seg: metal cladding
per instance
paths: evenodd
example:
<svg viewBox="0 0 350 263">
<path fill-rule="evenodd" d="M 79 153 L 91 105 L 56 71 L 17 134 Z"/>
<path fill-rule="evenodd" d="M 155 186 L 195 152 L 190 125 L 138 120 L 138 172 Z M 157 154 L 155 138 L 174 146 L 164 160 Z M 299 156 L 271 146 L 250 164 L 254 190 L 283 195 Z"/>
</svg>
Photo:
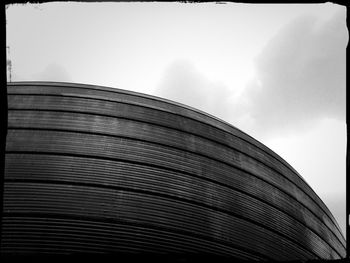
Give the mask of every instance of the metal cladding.
<svg viewBox="0 0 350 263">
<path fill-rule="evenodd" d="M 283 260 L 336 259 L 345 257 L 345 241 L 336 221 L 326 206 L 310 187 L 290 165 L 265 146 L 236 128 L 210 115 L 180 104 L 148 95 L 122 90 L 88 85 L 42 82 L 8 83 L 8 131 L 6 148 L 3 229 L 1 240 L 1 254 L 50 253 L 161 253 L 198 254 L 203 253 L 246 260 Z"/>
</svg>

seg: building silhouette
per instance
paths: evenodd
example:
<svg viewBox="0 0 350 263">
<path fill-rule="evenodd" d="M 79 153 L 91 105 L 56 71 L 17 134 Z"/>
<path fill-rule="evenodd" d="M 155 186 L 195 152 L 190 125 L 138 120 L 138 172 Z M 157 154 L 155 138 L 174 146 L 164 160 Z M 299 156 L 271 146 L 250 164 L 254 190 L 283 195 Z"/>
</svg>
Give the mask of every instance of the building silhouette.
<svg viewBox="0 0 350 263">
<path fill-rule="evenodd" d="M 345 257 L 345 240 L 334 217 L 319 197 L 295 170 L 279 156 L 261 143 L 233 126 L 205 113 L 181 104 L 156 97 L 124 90 L 90 85 L 48 82 L 8 82 L 8 130 L 5 159 L 4 206 L 2 226 L 1 251 L 3 255 L 41 253 L 67 254 L 82 253 L 105 253 L 131 255 L 138 253 L 176 255 L 206 255 L 246 260 L 286 260 L 337 259 Z"/>
</svg>

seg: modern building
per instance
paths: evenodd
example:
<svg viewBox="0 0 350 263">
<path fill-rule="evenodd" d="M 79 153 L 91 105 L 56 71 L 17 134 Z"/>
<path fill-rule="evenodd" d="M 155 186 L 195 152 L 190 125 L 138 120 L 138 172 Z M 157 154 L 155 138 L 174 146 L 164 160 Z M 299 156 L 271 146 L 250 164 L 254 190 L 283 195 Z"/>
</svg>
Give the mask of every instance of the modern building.
<svg viewBox="0 0 350 263">
<path fill-rule="evenodd" d="M 337 259 L 345 257 L 345 240 L 334 217 L 319 197 L 295 170 L 279 156 L 261 143 L 233 126 L 206 113 L 172 101 L 134 92 L 111 88 L 80 84 L 45 82 L 8 82 L 8 129 L 5 160 L 4 211 L 2 224 L 1 253 L 6 254 L 47 253 L 65 254 L 78 253 L 127 253 L 176 254 L 187 255 L 200 253 L 246 260 L 286 260 Z"/>
</svg>

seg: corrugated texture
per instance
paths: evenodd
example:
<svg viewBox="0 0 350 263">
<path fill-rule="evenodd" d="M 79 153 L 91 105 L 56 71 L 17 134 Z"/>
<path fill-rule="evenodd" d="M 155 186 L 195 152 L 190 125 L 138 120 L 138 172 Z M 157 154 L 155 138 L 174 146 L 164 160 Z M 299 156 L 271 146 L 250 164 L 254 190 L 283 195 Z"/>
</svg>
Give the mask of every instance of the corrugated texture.
<svg viewBox="0 0 350 263">
<path fill-rule="evenodd" d="M 243 151 L 250 151 L 251 156 L 262 159 L 265 164 L 272 163 L 275 159 L 279 160 L 277 168 L 283 170 L 282 174 L 287 177 L 292 176 L 291 180 L 298 186 L 303 188 L 306 193 L 314 200 L 333 221 L 336 226 L 336 222 L 331 214 L 319 198 L 312 190 L 297 174 L 292 168 L 277 155 L 260 143 L 245 134 L 234 128 L 198 112 L 190 111 L 185 108 L 172 104 L 165 104 L 164 101 L 151 99 L 146 96 L 132 96 L 121 91 L 117 93 L 109 89 L 101 90 L 101 86 L 92 88 L 88 86 L 72 87 L 65 87 L 61 84 L 57 86 L 52 85 L 51 87 L 26 85 L 26 89 L 17 89 L 13 87 L 17 94 L 46 94 L 41 97 L 36 96 L 28 97 L 16 96 L 15 99 L 20 101 L 13 103 L 22 107 L 40 109 L 43 101 L 43 109 L 70 110 L 80 112 L 91 112 L 95 114 L 105 114 L 117 117 L 132 117 L 140 120 L 168 126 L 172 128 L 181 129 L 206 137 L 215 139 L 216 141 L 231 145 L 232 143 L 239 150 L 243 144 Z M 9 100 L 12 99 L 10 95 Z"/>
<path fill-rule="evenodd" d="M 333 259 L 345 257 L 345 241 L 334 218 L 325 205 L 297 173 L 282 159 L 262 144 L 235 128 L 213 117 L 185 106 L 142 94 L 107 88 L 74 84 L 30 83 L 13 83 L 8 86 L 9 114 L 9 126 L 6 150 L 4 209 L 5 213 L 1 253 L 50 252 L 60 253 L 83 252 L 133 253 L 140 252 L 175 253 L 208 253 L 246 259 L 302 260 L 316 258 Z"/>
</svg>

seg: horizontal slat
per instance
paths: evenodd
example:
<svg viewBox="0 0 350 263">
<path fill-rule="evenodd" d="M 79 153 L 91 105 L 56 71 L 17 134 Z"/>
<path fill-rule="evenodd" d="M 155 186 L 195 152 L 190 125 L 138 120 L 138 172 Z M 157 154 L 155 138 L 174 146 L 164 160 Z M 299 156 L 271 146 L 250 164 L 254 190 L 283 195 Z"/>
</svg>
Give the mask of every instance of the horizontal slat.
<svg viewBox="0 0 350 263">
<path fill-rule="evenodd" d="M 296 240 L 300 240 L 296 237 L 303 231 L 307 232 L 310 238 L 325 245 L 325 241 L 321 241 L 315 236 L 318 232 L 321 237 L 338 250 L 342 249 L 341 244 L 314 215 L 283 193 L 273 188 L 263 181 L 255 180 L 249 180 L 249 174 L 238 172 L 225 179 L 222 174 L 213 174 L 211 178 L 201 177 L 160 168 L 132 163 L 103 160 L 88 158 L 61 156 L 33 155 L 21 154 L 23 155 L 8 154 L 6 161 L 6 181 L 40 181 L 75 184 L 96 185 L 103 187 L 141 190 L 197 202 L 201 202 L 206 205 L 233 213 L 238 213 L 262 224 L 266 224 L 286 235 L 295 236 Z M 218 183 L 221 176 L 222 182 Z M 310 230 L 304 229 L 307 226 Z"/>
<path fill-rule="evenodd" d="M 165 126 L 182 130 L 202 136 L 234 148 L 262 162 L 265 166 L 267 165 L 299 187 L 317 203 L 335 224 L 334 218 L 321 200 L 295 171 L 284 165 L 274 157 L 273 158 L 268 154 L 255 145 L 241 139 L 237 133 L 232 134 L 217 128 L 212 127 L 212 123 L 208 121 L 203 123 L 192 119 L 187 116 L 187 112 L 181 112 L 184 116 L 162 111 L 156 109 L 145 107 L 143 102 L 143 106 L 126 104 L 126 102 L 136 103 L 138 98 L 132 99 L 129 94 L 125 99 L 118 98 L 117 103 L 110 101 L 98 100 L 90 98 L 53 96 L 13 96 L 9 95 L 9 108 L 38 109 L 63 110 L 82 112 L 87 112 L 95 114 L 105 114 L 118 117 L 131 118 L 136 120 L 145 121 Z M 93 92 L 89 91 L 89 94 Z"/>
<path fill-rule="evenodd" d="M 212 116 L 186 106 L 152 96 L 108 88 L 75 84 L 29 82 L 9 85 L 9 126 L 6 149 L 4 209 L 5 226 L 2 238 L 1 251 L 7 253 L 18 252 L 23 253 L 37 251 L 66 253 L 90 250 L 100 252 L 116 251 L 129 253 L 144 252 L 174 252 L 188 253 L 205 251 L 217 255 L 229 255 L 242 259 L 304 260 L 319 257 L 326 259 L 337 259 L 345 256 L 345 241 L 333 216 L 323 202 L 290 165 L 265 146 L 234 127 Z"/>
<path fill-rule="evenodd" d="M 59 214 L 100 218 L 115 219 L 162 227 L 176 232 L 183 231 L 197 235 L 202 235 L 235 244 L 240 244 L 246 247 L 254 247 L 257 252 L 266 253 L 285 260 L 290 257 L 292 251 L 299 257 L 307 258 L 313 255 L 304 250 L 301 244 L 292 242 L 285 238 L 280 237 L 275 233 L 246 220 L 235 217 L 219 211 L 215 211 L 203 206 L 163 197 L 122 190 L 101 189 L 94 187 L 83 187 L 66 185 L 34 184 L 17 184 L 7 184 L 5 191 L 5 198 L 4 210 L 8 213 L 20 213 L 25 214 L 38 213 Z M 304 240 L 299 240 L 303 243 L 310 241 L 304 236 Z M 285 248 L 281 251 L 281 243 Z M 322 251 L 320 247 L 315 247 L 315 250 L 319 249 Z M 327 250 L 323 250 L 325 254 Z"/>
<path fill-rule="evenodd" d="M 138 225 L 133 222 L 121 221 L 106 222 L 95 220 L 91 220 L 65 217 L 59 218 L 41 217 L 4 217 L 3 222 L 5 230 L 3 234 L 5 242 L 1 252 L 7 251 L 16 253 L 35 252 L 65 253 L 78 252 L 99 253 L 97 252 L 112 253 L 138 253 L 142 252 L 155 253 L 209 253 L 219 255 L 233 256 L 249 260 L 257 260 L 267 258 L 259 255 L 253 251 L 239 246 L 230 246 L 218 243 L 215 239 L 208 240 L 195 236 L 189 236 L 184 233 L 177 233 L 164 229 Z"/>
<path fill-rule="evenodd" d="M 81 186 L 63 185 L 58 184 L 54 185 L 50 185 L 34 183 L 13 183 L 8 185 L 6 189 L 8 197 L 5 202 L 6 211 L 10 212 L 19 208 L 26 210 L 20 212 L 35 212 L 37 208 L 42 209 L 42 205 L 51 201 L 59 200 L 57 204 L 47 205 L 51 208 L 45 208 L 48 213 L 51 209 L 58 210 L 63 209 L 63 213 L 67 213 L 65 206 L 70 208 L 74 206 L 70 203 L 66 204 L 61 200 L 66 195 L 72 202 L 78 202 L 78 206 L 87 214 L 90 206 L 94 213 L 106 215 L 113 217 L 115 206 L 119 212 L 119 205 L 114 202 L 118 198 L 111 194 L 110 197 L 100 200 L 103 196 L 99 191 L 105 191 L 104 194 L 110 192 L 121 191 L 124 199 L 124 191 L 128 191 L 135 192 L 135 197 L 140 193 L 146 193 L 146 195 L 157 196 L 162 199 L 171 199 L 177 208 L 179 205 L 177 202 L 190 204 L 195 207 L 200 206 L 204 208 L 234 216 L 242 217 L 244 219 L 251 221 L 276 232 L 294 241 L 298 244 L 304 247 L 315 247 L 314 253 L 325 256 L 333 251 L 327 244 L 304 226 L 294 221 L 281 212 L 251 198 L 245 196 L 236 192 L 231 192 L 231 201 L 219 192 L 214 189 L 209 189 L 213 195 L 219 195 L 219 201 L 199 196 L 194 200 L 184 196 L 179 197 L 169 194 L 163 194 L 155 189 L 148 190 L 149 187 L 140 188 L 136 185 L 132 188 L 121 188 L 113 189 L 89 186 L 85 188 Z M 185 215 L 190 217 L 185 220 L 180 220 L 176 217 L 177 213 L 171 213 L 170 206 L 166 206 L 166 213 L 176 218 L 176 222 L 180 222 L 181 227 L 184 227 L 190 219 L 198 226 L 199 219 L 197 219 L 191 214 Z M 85 190 L 92 191 L 91 189 L 95 189 L 97 193 L 93 200 L 88 200 L 92 196 L 92 192 L 85 200 Z M 57 196 L 60 188 L 66 193 L 61 196 Z M 40 203 L 36 203 L 41 193 L 44 197 Z M 74 189 L 74 196 L 67 194 Z M 152 206 L 157 207 L 160 201 L 159 200 Z M 146 207 L 145 198 L 138 198 L 143 200 L 143 203 Z M 111 207 L 104 206 L 112 201 Z M 146 211 L 154 209 L 144 207 Z M 204 216 L 197 212 L 196 216 Z M 206 228 L 207 224 L 204 223 L 202 227 Z M 53 194 L 51 188 L 56 188 Z M 137 213 L 142 214 L 138 208 Z M 224 225 L 219 229 L 225 229 Z M 158 213 L 163 211 L 159 208 Z M 202 229 L 198 233 L 206 230 Z M 209 234 L 215 236 L 218 234 Z M 29 192 L 27 188 L 30 188 Z"/>
<path fill-rule="evenodd" d="M 108 99 L 112 101 L 131 103 L 136 105 L 140 105 L 178 115 L 185 116 L 203 123 L 207 123 L 212 126 L 236 136 L 264 151 L 264 153 L 272 156 L 290 169 L 297 173 L 288 163 L 266 146 L 245 133 L 241 131 L 237 128 L 215 117 L 197 109 L 172 101 L 162 98 L 140 93 L 114 88 L 104 87 L 93 85 L 85 85 L 72 83 L 68 84 L 64 83 L 24 82 L 16 83 L 8 83 L 9 94 L 43 94 L 47 95 L 51 94 L 69 96 L 78 96 L 84 98 L 91 98 L 107 100 Z"/>
<path fill-rule="evenodd" d="M 127 99 L 118 98 L 117 103 L 109 101 L 96 100 L 89 97 L 85 98 L 78 97 L 74 97 L 32 96 L 13 96 L 9 95 L 9 108 L 36 109 L 67 110 L 79 112 L 85 112 L 107 114 L 117 117 L 128 117 L 143 121 L 149 121 L 153 123 L 169 126 L 173 128 L 182 129 L 189 132 L 204 136 L 209 136 L 209 138 L 244 151 L 256 158 L 260 158 L 265 163 L 270 163 L 273 165 L 274 158 L 269 157 L 267 154 L 255 146 L 241 140 L 237 134 L 231 134 L 216 128 L 212 127 L 210 121 L 202 122 L 192 119 L 185 115 L 186 117 L 172 113 L 160 111 L 161 110 L 145 107 L 144 102 L 141 107 L 139 104 L 131 105 L 126 103 L 131 101 L 135 103 L 135 97 L 132 101 L 129 95 Z M 298 177 L 288 171 L 286 175 L 290 175 L 295 180 L 302 180 Z M 281 169 L 283 165 L 277 162 L 277 169 Z"/>
<path fill-rule="evenodd" d="M 9 116 L 9 127 L 23 127 L 47 129 L 58 129 L 96 133 L 101 133 L 109 135 L 139 139 L 171 146 L 198 153 L 242 168 L 254 174 L 258 174 L 265 180 L 271 181 L 278 185 L 283 185 L 286 190 L 290 193 L 297 193 L 294 195 L 300 197 L 300 202 L 313 203 L 311 199 L 297 188 L 289 181 L 283 179 L 280 174 L 263 165 L 259 162 L 240 152 L 235 151 L 233 149 L 210 140 L 187 133 L 146 123 L 136 121 L 93 115 L 56 112 L 14 111 L 10 111 Z"/>
<path fill-rule="evenodd" d="M 208 158 L 194 154 L 190 152 L 185 152 L 177 149 L 155 144 L 123 138 L 86 134 L 82 135 L 78 133 L 32 130 L 9 130 L 8 135 L 9 143 L 7 145 L 7 151 L 28 151 L 33 150 L 39 152 L 44 152 L 74 154 L 92 156 L 98 156 L 102 158 L 108 158 L 125 160 L 141 162 L 185 172 L 197 175 L 208 174 L 213 180 L 217 180 L 216 176 L 222 173 L 226 174 L 229 181 L 233 171 L 231 167 Z M 297 189 L 288 189 L 288 184 L 277 176 L 273 177 L 261 167 L 258 173 L 255 172 L 258 178 L 264 179 L 293 196 L 298 193 L 298 199 L 320 218 L 324 215 L 313 203 L 303 199 L 302 192 L 298 192 Z M 300 209 L 297 213 L 302 220 L 305 220 L 305 215 L 300 214 Z M 326 218 L 324 221 L 329 227 L 334 227 Z M 302 206 L 293 201 L 298 208 Z M 280 194 L 280 191 L 275 191 L 276 195 Z M 240 167 L 239 162 L 234 166 Z M 239 157 L 239 152 L 235 154 Z M 252 189 L 257 189 L 254 185 Z"/>
</svg>

